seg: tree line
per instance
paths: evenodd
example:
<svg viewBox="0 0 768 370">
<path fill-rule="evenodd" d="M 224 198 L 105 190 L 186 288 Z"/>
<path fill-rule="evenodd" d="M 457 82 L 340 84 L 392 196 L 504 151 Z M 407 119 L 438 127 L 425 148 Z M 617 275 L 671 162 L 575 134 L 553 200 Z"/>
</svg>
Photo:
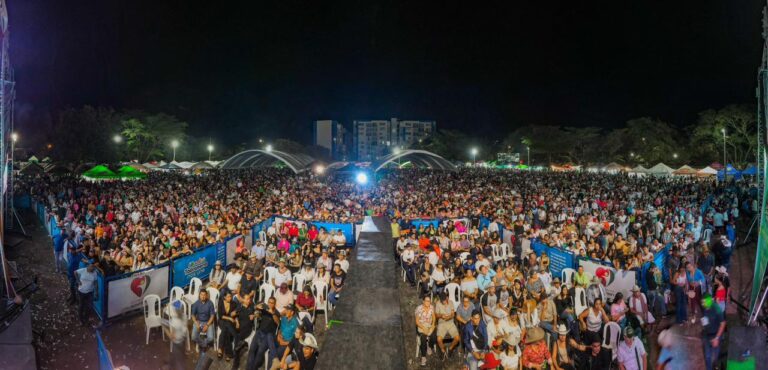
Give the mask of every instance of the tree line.
<svg viewBox="0 0 768 370">
<path fill-rule="evenodd" d="M 478 148 L 477 160 L 493 160 L 498 152 L 518 152 L 524 162 L 530 149 L 531 164 L 570 163 L 582 165 L 615 162 L 631 165 L 652 165 L 662 162 L 672 165 L 690 164 L 704 166 L 716 161 L 722 162 L 725 149 L 728 162 L 741 166 L 755 162 L 757 143 L 756 107 L 740 104 L 700 112 L 695 123 L 683 126 L 676 126 L 662 120 L 648 117 L 635 118 L 616 128 L 560 126 L 531 124 L 519 126 L 505 136 L 493 137 L 474 137 L 469 131 L 438 129 L 437 133 L 419 143 L 414 143 L 411 148 L 428 150 L 454 161 L 471 161 L 470 148 Z M 221 160 L 248 148 L 260 148 L 270 144 L 276 150 L 305 153 L 319 159 L 328 160 L 326 151 L 311 145 L 304 145 L 289 139 L 246 138 L 240 143 L 233 144 L 216 142 L 215 138 L 190 135 L 188 124 L 172 115 L 133 110 L 119 111 L 112 108 L 85 106 L 81 108 L 67 108 L 58 113 L 50 131 L 37 134 L 44 139 L 31 140 L 37 144 L 29 148 L 36 155 L 49 156 L 57 161 L 74 163 L 97 162 L 170 160 L 172 156 L 172 141 L 178 141 L 176 160 L 200 161 L 209 158 L 208 145 L 215 147 L 210 158 Z"/>
</svg>

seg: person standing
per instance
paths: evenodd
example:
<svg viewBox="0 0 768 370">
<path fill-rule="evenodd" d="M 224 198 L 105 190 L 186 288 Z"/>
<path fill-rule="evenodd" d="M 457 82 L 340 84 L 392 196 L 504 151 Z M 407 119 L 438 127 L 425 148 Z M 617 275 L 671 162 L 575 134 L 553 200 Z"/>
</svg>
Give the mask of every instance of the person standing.
<svg viewBox="0 0 768 370">
<path fill-rule="evenodd" d="M 435 331 L 436 327 L 436 317 L 434 308 L 433 308 L 430 295 L 423 297 L 423 304 L 418 306 L 414 313 L 418 336 L 420 341 L 419 346 L 419 353 L 421 357 L 421 366 L 426 366 L 427 359 L 426 359 L 428 347 L 434 346 L 436 341 L 436 335 Z"/>
<path fill-rule="evenodd" d="M 77 300 L 77 281 L 76 272 L 78 269 L 80 263 L 79 258 L 80 255 L 75 246 L 70 244 L 67 248 L 68 258 L 67 271 L 67 275 L 69 282 L 69 287 L 70 295 L 67 301 L 70 304 L 74 304 Z"/>
<path fill-rule="evenodd" d="M 724 313 L 720 310 L 719 306 L 714 304 L 714 300 L 709 293 L 703 295 L 701 303 L 703 309 L 701 321 L 702 325 L 702 341 L 704 353 L 705 364 L 707 370 L 712 370 L 719 356 L 723 334 L 725 330 L 726 324 Z"/>
<path fill-rule="evenodd" d="M 184 370 L 186 366 L 184 342 L 187 337 L 187 333 L 188 331 L 186 322 L 182 318 L 184 314 L 182 308 L 182 304 L 180 300 L 173 303 L 172 309 L 175 311 L 171 316 L 168 327 L 162 327 L 171 342 L 173 348 L 170 354 L 170 370 Z"/>
<path fill-rule="evenodd" d="M 263 362 L 264 354 L 268 349 L 272 355 L 276 352 L 276 342 L 275 335 L 280 319 L 279 314 L 275 307 L 277 301 L 271 296 L 265 306 L 262 302 L 256 306 L 255 310 L 261 318 L 255 335 L 250 346 L 247 357 L 246 370 L 255 370 L 261 368 Z M 271 364 L 265 364 L 269 367 Z"/>
<path fill-rule="evenodd" d="M 96 270 L 95 262 L 90 262 L 87 267 L 79 269 L 75 273 L 78 284 L 79 305 L 78 307 L 79 319 L 82 325 L 86 326 L 88 318 L 88 309 L 93 306 L 94 295 L 96 294 L 97 282 L 98 277 Z"/>
</svg>

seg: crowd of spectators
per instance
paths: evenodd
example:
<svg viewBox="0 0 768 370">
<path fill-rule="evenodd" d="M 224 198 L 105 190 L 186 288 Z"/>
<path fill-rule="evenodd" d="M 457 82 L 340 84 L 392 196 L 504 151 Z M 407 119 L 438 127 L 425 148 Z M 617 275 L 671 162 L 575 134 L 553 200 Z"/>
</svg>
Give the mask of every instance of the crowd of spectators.
<svg viewBox="0 0 768 370">
<path fill-rule="evenodd" d="M 87 182 L 79 179 L 43 177 L 23 180 L 33 198 L 44 203 L 64 232 L 54 243 L 58 268 L 68 260 L 73 302 L 76 298 L 77 268 L 93 264 L 109 275 L 138 270 L 178 257 L 236 234 L 249 234 L 252 226 L 271 216 L 333 222 L 360 223 L 365 215 L 382 214 L 393 220 L 393 249 L 409 283 L 416 287 L 422 300 L 415 312 L 422 365 L 433 350 L 445 358 L 460 350 L 465 353 L 462 359 L 471 368 L 541 368 L 545 362 L 557 369 L 599 368 L 615 354 L 627 369 L 636 369 L 621 346 L 639 347 L 645 361 L 643 340 L 656 331 L 653 322 L 675 309 L 677 321 L 694 325 L 704 312 L 700 302 L 712 298 L 722 315 L 728 287 L 727 269 L 739 219 L 756 211 L 755 191 L 742 185 L 721 186 L 707 180 L 599 174 L 470 170 L 451 172 L 408 170 L 385 173 L 369 186 L 359 186 L 345 178 L 260 169 L 256 170 L 212 171 L 199 175 L 152 173 L 146 181 Z M 222 292 L 217 303 L 201 295 L 193 307 L 192 334 L 204 349 L 213 341 L 212 324 L 220 328 L 220 356 L 231 358 L 244 347 L 244 339 L 253 332 L 247 369 L 261 364 L 263 352 L 271 351 L 270 361 L 278 367 L 298 366 L 303 355 L 317 356 L 316 341 L 311 354 L 301 353 L 306 341 L 315 341 L 298 312 L 312 313 L 317 299 L 336 304 L 350 265 L 345 256 L 343 235 L 288 222 L 267 229 L 267 239 L 239 249 L 236 265 L 214 267 L 207 285 Z M 617 269 L 638 270 L 665 246 L 670 246 L 668 265 L 651 271 L 642 291 L 638 286 L 628 298 L 617 295 L 609 300 L 599 282 L 580 269 L 568 285 L 549 272 L 549 257 L 530 253 L 533 240 L 609 264 Z M 603 327 L 612 322 L 619 324 L 624 339 L 612 355 L 603 345 Z M 590 308 L 576 313 L 573 300 L 576 287 L 586 290 Z M 411 219 L 440 219 L 439 227 L 410 227 Z M 449 301 L 447 286 L 457 284 L 462 294 L 458 306 Z M 273 298 L 258 297 L 259 284 L 271 284 L 276 290 Z M 493 252 L 504 243 L 509 249 L 508 259 L 498 260 Z M 327 298 L 310 288 L 317 281 L 328 286 Z M 293 290 L 292 275 L 303 275 L 305 283 Z M 509 240 L 502 240 L 502 229 L 513 232 Z M 265 280 L 266 267 L 278 272 Z M 263 318 L 254 325 L 247 324 L 257 316 Z M 216 307 L 212 315 L 205 301 Z M 85 255 L 85 263 L 73 257 Z"/>
</svg>

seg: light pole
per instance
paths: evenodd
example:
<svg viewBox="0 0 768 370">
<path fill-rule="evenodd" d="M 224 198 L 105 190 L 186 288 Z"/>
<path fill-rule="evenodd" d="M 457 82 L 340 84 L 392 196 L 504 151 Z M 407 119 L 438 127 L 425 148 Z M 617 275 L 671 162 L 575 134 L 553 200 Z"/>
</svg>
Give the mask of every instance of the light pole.
<svg viewBox="0 0 768 370">
<path fill-rule="evenodd" d="M 478 150 L 477 148 L 473 148 L 472 147 L 471 152 L 473 159 L 473 165 L 476 164 L 476 155 L 478 154 Z"/>
<path fill-rule="evenodd" d="M 209 157 L 208 161 L 211 161 L 212 151 L 213 153 L 214 147 L 212 144 L 208 144 L 207 149 L 209 153 Z"/>
<path fill-rule="evenodd" d="M 723 159 L 723 164 L 724 178 L 726 174 L 727 161 L 726 152 L 727 154 L 726 145 L 726 139 L 727 139 L 725 127 L 720 130 L 723 135 L 723 155 L 724 161 Z"/>
<path fill-rule="evenodd" d="M 179 141 L 174 139 L 171 143 L 171 144 L 173 151 L 173 157 L 172 162 L 175 162 L 176 160 L 176 150 L 179 145 Z"/>
<path fill-rule="evenodd" d="M 527 165 L 530 166 L 531 166 L 530 155 L 530 147 L 528 146 L 526 147 L 527 151 Z"/>
<path fill-rule="evenodd" d="M 14 132 L 12 133 L 11 134 L 11 153 L 12 163 L 15 153 L 15 143 L 17 142 L 18 138 L 18 134 Z"/>
</svg>

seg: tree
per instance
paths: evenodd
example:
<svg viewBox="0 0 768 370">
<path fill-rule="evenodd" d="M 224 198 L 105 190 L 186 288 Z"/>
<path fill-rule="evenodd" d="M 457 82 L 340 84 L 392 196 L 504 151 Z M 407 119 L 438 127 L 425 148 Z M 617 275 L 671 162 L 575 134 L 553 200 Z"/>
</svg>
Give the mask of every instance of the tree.
<svg viewBox="0 0 768 370">
<path fill-rule="evenodd" d="M 471 146 L 483 147 L 475 140 L 471 139 L 461 131 L 455 130 L 439 130 L 433 134 L 420 142 L 413 143 L 409 149 L 416 149 L 425 150 L 439 155 L 448 160 L 461 161 L 465 161 L 469 158 L 467 152 Z M 478 155 L 478 160 L 489 154 L 487 151 L 481 151 Z"/>
<path fill-rule="evenodd" d="M 709 109 L 700 113 L 697 125 L 692 128 L 691 146 L 697 155 L 712 161 L 723 159 L 723 145 L 724 141 L 723 130 L 725 130 L 726 156 L 728 162 L 740 166 L 744 166 L 748 163 L 756 161 L 757 132 L 755 107 L 750 105 L 730 105 L 718 110 Z"/>
<path fill-rule="evenodd" d="M 634 154 L 634 161 L 650 166 L 664 161 L 669 162 L 674 159 L 674 154 L 683 151 L 678 141 L 679 135 L 677 130 L 664 121 L 647 117 L 633 119 L 628 121 L 623 135 L 625 141 L 622 149 L 626 152 L 628 151 L 630 155 Z"/>
<path fill-rule="evenodd" d="M 126 146 L 129 153 L 134 156 L 138 161 L 143 162 L 164 157 L 171 151 L 171 141 L 176 140 L 183 144 L 186 136 L 185 132 L 188 124 L 178 120 L 176 117 L 162 113 L 151 115 L 146 115 L 142 113 L 132 113 L 132 116 L 122 121 L 122 134 L 126 139 Z"/>
</svg>

